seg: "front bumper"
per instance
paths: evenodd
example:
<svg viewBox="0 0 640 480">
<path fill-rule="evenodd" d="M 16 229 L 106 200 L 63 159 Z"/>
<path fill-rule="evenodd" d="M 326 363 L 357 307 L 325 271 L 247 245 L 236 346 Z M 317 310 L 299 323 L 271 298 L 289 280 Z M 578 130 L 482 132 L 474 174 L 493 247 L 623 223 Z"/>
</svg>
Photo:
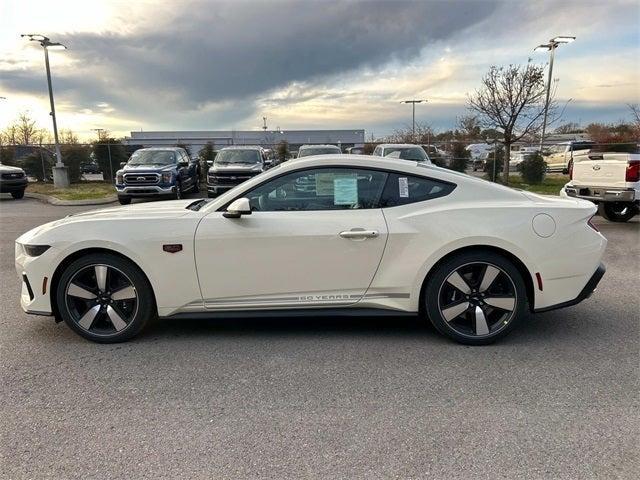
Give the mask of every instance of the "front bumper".
<svg viewBox="0 0 640 480">
<path fill-rule="evenodd" d="M 564 193 L 569 197 L 579 198 L 596 202 L 633 202 L 640 199 L 636 198 L 636 194 L 635 189 L 601 187 L 573 186 L 564 186 Z"/>
<path fill-rule="evenodd" d="M 148 197 L 162 195 L 167 195 L 175 193 L 175 186 L 170 186 L 164 187 L 155 185 L 153 186 L 116 186 L 117 193 L 119 196 L 142 197 Z"/>
<path fill-rule="evenodd" d="M 57 265 L 59 252 L 56 248 L 52 247 L 47 250 L 41 255 L 36 257 L 28 256 L 20 244 L 16 242 L 15 247 L 15 269 L 22 283 L 20 296 L 21 306 L 25 313 L 37 315 L 52 315 L 52 309 L 50 295 L 51 281 L 54 271 L 54 266 Z"/>
<path fill-rule="evenodd" d="M 13 180 L 4 180 L 0 181 L 0 193 L 10 193 L 22 190 L 26 188 L 28 184 L 26 177 L 21 179 Z"/>
<path fill-rule="evenodd" d="M 566 302 L 537 309 L 534 310 L 535 313 L 539 313 L 563 308 L 575 305 L 590 297 L 593 292 L 595 291 L 598 284 L 606 271 L 606 268 L 604 264 L 600 263 L 600 264 L 578 296 L 574 299 Z"/>
</svg>

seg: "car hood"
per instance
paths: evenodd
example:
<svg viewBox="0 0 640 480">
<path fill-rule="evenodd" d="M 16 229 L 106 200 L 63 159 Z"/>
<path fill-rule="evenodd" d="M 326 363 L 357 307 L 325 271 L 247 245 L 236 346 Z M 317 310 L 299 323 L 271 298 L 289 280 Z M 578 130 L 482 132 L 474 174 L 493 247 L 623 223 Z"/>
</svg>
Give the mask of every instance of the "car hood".
<svg viewBox="0 0 640 480">
<path fill-rule="evenodd" d="M 162 171 L 170 171 L 175 169 L 176 165 L 157 166 L 149 165 L 130 165 L 126 164 L 121 170 L 122 173 L 141 172 L 139 173 L 146 172 L 154 172 L 154 173 Z"/>
<path fill-rule="evenodd" d="M 198 200 L 190 199 L 187 200 L 163 201 L 149 202 L 124 206 L 119 206 L 88 211 L 70 215 L 62 219 L 47 223 L 33 229 L 27 232 L 16 240 L 20 243 L 28 243 L 33 240 L 36 236 L 46 233 L 54 229 L 68 225 L 85 222 L 92 222 L 110 220 L 118 221 L 150 219 L 155 220 L 169 219 L 181 217 L 195 212 L 186 208 L 190 204 Z M 118 228 L 116 224 L 113 228 Z"/>
<path fill-rule="evenodd" d="M 248 172 L 253 171 L 258 172 L 262 171 L 262 164 L 250 164 L 234 163 L 226 164 L 222 165 L 214 163 L 213 167 L 208 171 L 213 172 L 218 172 L 235 171 Z"/>
<path fill-rule="evenodd" d="M 22 168 L 16 167 L 0 164 L 0 172 L 3 173 L 22 173 L 24 172 Z"/>
</svg>

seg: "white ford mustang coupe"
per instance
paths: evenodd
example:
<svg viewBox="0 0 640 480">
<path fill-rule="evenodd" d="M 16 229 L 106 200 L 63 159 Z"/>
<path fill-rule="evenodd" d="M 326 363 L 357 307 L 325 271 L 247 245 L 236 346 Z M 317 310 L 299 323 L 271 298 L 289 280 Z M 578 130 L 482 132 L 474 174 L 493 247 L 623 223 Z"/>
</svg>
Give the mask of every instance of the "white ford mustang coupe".
<svg viewBox="0 0 640 480">
<path fill-rule="evenodd" d="M 417 315 L 428 318 L 438 331 L 464 344 L 487 344 L 507 334 L 530 313 L 574 305 L 590 295 L 605 271 L 600 262 L 607 241 L 590 222 L 597 207 L 582 200 L 544 197 L 499 186 L 483 180 L 422 163 L 369 156 L 337 155 L 310 157 L 270 169 L 213 200 L 177 200 L 103 209 L 72 215 L 36 228 L 17 238 L 15 263 L 22 280 L 21 306 L 28 313 L 55 316 L 85 338 L 99 342 L 125 341 L 140 332 L 149 319 L 156 317 L 178 319 L 192 317 L 282 315 Z"/>
</svg>

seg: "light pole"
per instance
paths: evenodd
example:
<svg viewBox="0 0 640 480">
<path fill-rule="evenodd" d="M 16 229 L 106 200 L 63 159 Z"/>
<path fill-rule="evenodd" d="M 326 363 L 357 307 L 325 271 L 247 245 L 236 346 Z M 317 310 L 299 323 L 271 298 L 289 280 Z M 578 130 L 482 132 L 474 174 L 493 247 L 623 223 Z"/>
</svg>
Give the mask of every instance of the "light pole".
<svg viewBox="0 0 640 480">
<path fill-rule="evenodd" d="M 69 185 L 69 179 L 67 169 L 64 165 L 61 154 L 59 142 L 55 109 L 48 54 L 49 49 L 56 50 L 66 50 L 65 46 L 57 42 L 51 42 L 49 38 L 45 36 L 37 34 L 22 34 L 21 37 L 25 37 L 32 41 L 37 41 L 43 47 L 45 59 L 45 63 L 48 87 L 52 120 L 53 124 L 56 158 L 56 163 L 53 169 L 53 174 L 54 186 L 57 188 L 67 188 Z"/>
<path fill-rule="evenodd" d="M 415 107 L 416 103 L 425 103 L 429 100 L 423 99 L 414 99 L 410 100 L 404 100 L 399 103 L 408 104 L 412 104 L 412 138 L 415 143 Z"/>
<path fill-rule="evenodd" d="M 547 121 L 548 110 L 549 106 L 550 92 L 555 52 L 555 50 L 559 45 L 573 42 L 577 38 L 574 36 L 557 36 L 552 39 L 546 44 L 542 44 L 536 47 L 533 51 L 549 51 L 550 55 L 549 67 L 546 97 L 542 130 L 540 142 L 540 154 L 542 154 Z"/>
</svg>

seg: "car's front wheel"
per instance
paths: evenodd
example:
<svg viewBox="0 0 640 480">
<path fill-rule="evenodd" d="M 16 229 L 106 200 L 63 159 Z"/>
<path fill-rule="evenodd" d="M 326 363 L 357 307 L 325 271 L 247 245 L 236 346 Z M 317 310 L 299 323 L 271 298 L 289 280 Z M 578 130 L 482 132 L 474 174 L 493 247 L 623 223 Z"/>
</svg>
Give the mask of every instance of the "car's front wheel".
<svg viewBox="0 0 640 480">
<path fill-rule="evenodd" d="M 517 268 L 505 257 L 490 251 L 476 251 L 459 254 L 440 264 L 427 281 L 424 293 L 425 310 L 430 321 L 439 332 L 463 344 L 476 345 L 490 344 L 510 332 L 527 312 L 527 301 L 525 284 Z"/>
<path fill-rule="evenodd" d="M 14 199 L 22 199 L 24 196 L 25 191 L 23 188 L 22 190 L 18 190 L 10 193 Z"/>
<path fill-rule="evenodd" d="M 606 219 L 613 222 L 627 222 L 638 213 L 638 209 L 634 204 L 618 202 L 607 202 L 599 204 L 599 213 Z"/>
<path fill-rule="evenodd" d="M 118 200 L 121 205 L 128 205 L 130 204 L 132 200 L 131 197 L 122 196 L 118 196 Z"/>
<path fill-rule="evenodd" d="M 86 255 L 74 261 L 65 268 L 57 285 L 56 300 L 59 313 L 68 326 L 83 337 L 96 342 L 111 343 L 126 341 L 139 333 L 156 310 L 152 291 L 147 279 L 138 267 L 129 261 L 116 255 L 99 253 Z"/>
</svg>

